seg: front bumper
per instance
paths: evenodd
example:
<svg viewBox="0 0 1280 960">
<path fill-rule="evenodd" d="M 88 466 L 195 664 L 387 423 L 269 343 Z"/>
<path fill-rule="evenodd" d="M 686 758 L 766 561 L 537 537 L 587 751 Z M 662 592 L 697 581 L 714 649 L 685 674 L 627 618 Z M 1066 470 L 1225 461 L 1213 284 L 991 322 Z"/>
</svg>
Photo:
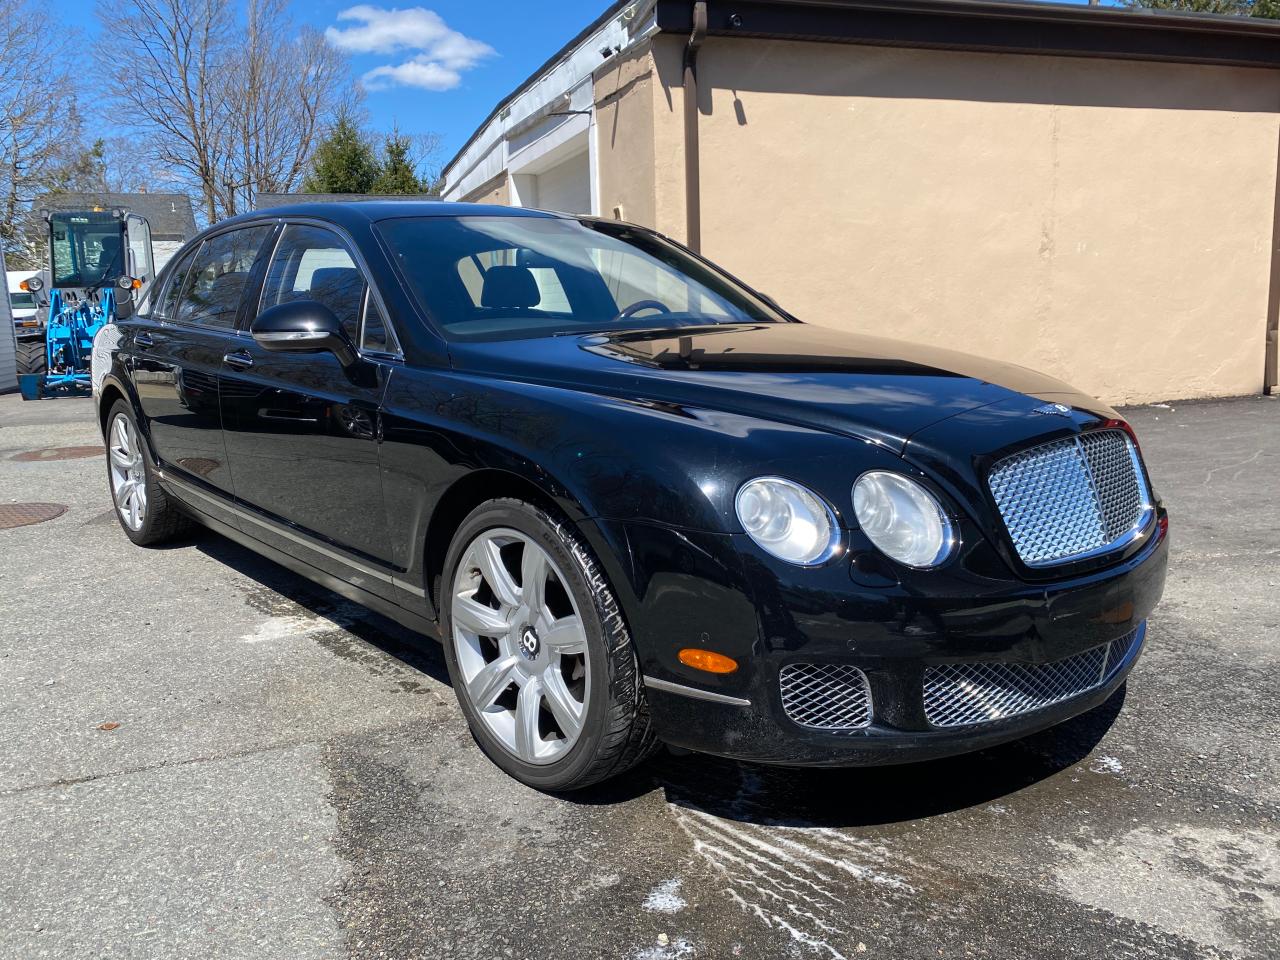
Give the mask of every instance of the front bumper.
<svg viewBox="0 0 1280 960">
<path fill-rule="evenodd" d="M 1162 595 L 1167 559 L 1167 537 L 1163 523 L 1140 552 L 1108 569 L 1068 581 L 1044 584 L 985 577 L 964 569 L 885 587 L 859 584 L 848 560 L 818 572 L 772 563 L 741 537 L 702 535 L 627 524 L 632 594 L 626 601 L 658 736 L 673 746 L 746 760 L 794 765 L 870 765 L 918 761 L 980 749 L 1035 733 L 1102 704 L 1125 680 L 1145 645 L 1145 622 Z M 956 675 L 1014 671 L 1045 677 L 1063 663 L 1098 665 L 1096 677 L 1018 712 L 987 711 L 982 720 L 951 726 L 936 708 L 926 712 L 926 679 L 937 679 L 939 668 L 959 666 Z M 831 731 L 798 724 L 784 705 L 779 677 L 790 665 L 856 666 L 869 686 L 870 716 L 866 726 Z M 701 646 L 735 657 L 741 668 L 719 678 L 681 665 L 675 654 L 688 646 Z"/>
</svg>

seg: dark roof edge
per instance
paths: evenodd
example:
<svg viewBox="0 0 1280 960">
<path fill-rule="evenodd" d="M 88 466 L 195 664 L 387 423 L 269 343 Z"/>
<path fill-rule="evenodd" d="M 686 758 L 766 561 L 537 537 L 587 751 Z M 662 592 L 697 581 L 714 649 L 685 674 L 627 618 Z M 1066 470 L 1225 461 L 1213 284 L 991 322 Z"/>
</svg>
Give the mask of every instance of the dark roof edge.
<svg viewBox="0 0 1280 960">
<path fill-rule="evenodd" d="M 484 130 L 501 111 L 532 85 L 546 71 L 568 55 L 576 46 L 630 5 L 637 0 L 615 0 L 601 15 L 566 43 L 499 102 L 476 128 L 464 144 L 441 169 L 446 170 L 450 169 L 472 145 Z"/>
<path fill-rule="evenodd" d="M 1133 10 L 1058 3 L 1006 2 L 983 0 L 708 0 L 708 35 L 924 47 L 1031 54 L 1152 60 L 1254 67 L 1280 67 L 1280 21 L 1246 17 Z M 656 25 L 661 32 L 688 34 L 692 27 L 692 3 L 687 0 L 655 0 Z"/>
</svg>

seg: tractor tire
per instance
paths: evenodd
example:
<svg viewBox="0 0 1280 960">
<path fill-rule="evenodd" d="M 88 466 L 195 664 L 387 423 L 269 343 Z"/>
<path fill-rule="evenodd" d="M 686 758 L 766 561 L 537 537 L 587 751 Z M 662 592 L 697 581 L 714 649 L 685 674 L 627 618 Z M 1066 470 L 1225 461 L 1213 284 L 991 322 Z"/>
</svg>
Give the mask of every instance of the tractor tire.
<svg viewBox="0 0 1280 960">
<path fill-rule="evenodd" d="M 16 344 L 16 365 L 18 374 L 37 374 L 42 375 L 47 373 L 47 354 L 46 343 L 42 340 L 19 340 Z"/>
</svg>

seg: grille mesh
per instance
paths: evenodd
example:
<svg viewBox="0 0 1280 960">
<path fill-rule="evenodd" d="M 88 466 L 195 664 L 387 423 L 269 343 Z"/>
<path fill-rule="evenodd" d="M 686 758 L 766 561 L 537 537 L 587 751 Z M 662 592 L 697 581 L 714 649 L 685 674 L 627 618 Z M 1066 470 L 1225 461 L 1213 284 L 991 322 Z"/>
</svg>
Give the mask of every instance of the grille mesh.
<svg viewBox="0 0 1280 960">
<path fill-rule="evenodd" d="M 991 471 L 987 482 L 1020 558 L 1031 567 L 1060 562 L 1108 547 L 1143 524 L 1150 507 L 1135 448 L 1124 431 L 1104 430 L 1035 446 L 999 461 Z"/>
<path fill-rule="evenodd" d="M 782 667 L 779 679 L 783 708 L 788 717 L 801 726 L 831 731 L 860 729 L 867 726 L 871 719 L 871 701 L 867 678 L 860 669 L 844 664 L 792 663 Z"/>
<path fill-rule="evenodd" d="M 929 723 L 936 727 L 956 727 L 1004 719 L 1047 707 L 1097 687 L 1114 675 L 1130 651 L 1141 643 L 1145 628 L 1145 623 L 1121 638 L 1064 659 L 1045 664 L 985 663 L 959 663 L 926 667 L 924 678 L 924 710 Z"/>
</svg>

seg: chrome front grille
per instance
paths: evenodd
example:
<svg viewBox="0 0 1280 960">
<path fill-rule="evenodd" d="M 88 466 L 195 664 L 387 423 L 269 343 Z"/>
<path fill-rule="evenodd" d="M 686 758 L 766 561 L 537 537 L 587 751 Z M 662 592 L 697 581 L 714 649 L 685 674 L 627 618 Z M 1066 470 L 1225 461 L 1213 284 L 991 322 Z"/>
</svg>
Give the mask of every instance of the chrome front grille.
<svg viewBox="0 0 1280 960">
<path fill-rule="evenodd" d="M 1118 547 L 1145 526 L 1152 508 L 1135 447 L 1127 434 L 1119 430 L 1102 430 L 1031 447 L 999 461 L 989 473 L 988 485 L 1019 557 L 1030 567 L 1047 566 Z"/>
<path fill-rule="evenodd" d="M 864 728 L 871 722 L 871 697 L 866 675 L 854 666 L 842 664 L 793 663 L 784 666 L 780 672 L 779 681 L 784 711 L 791 720 L 804 727 L 834 732 Z"/>
<path fill-rule="evenodd" d="M 1024 664 L 993 662 L 944 664 L 925 668 L 923 693 L 925 716 L 934 727 L 959 727 L 1014 717 L 1056 704 L 1100 686 L 1113 676 L 1129 656 L 1142 642 L 1146 629 L 1144 623 L 1125 636 L 1064 659 L 1044 664 Z"/>
</svg>

